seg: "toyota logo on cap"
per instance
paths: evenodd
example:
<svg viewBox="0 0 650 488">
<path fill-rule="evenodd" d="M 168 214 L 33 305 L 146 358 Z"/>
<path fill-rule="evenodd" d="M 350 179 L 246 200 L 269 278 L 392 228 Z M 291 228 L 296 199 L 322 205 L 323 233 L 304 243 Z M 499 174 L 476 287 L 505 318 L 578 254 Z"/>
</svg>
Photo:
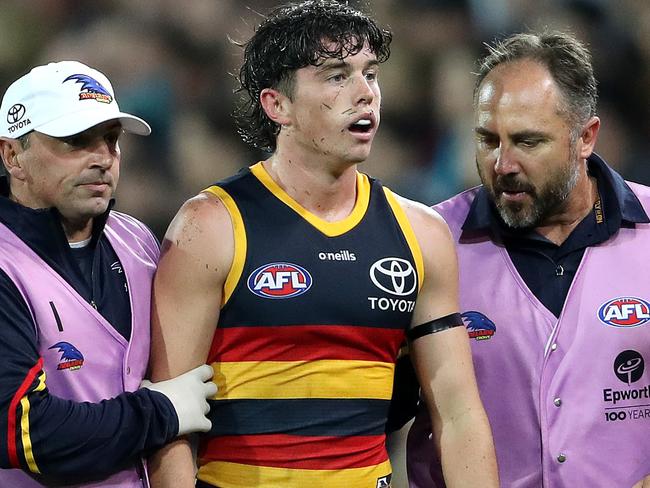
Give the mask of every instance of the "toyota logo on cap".
<svg viewBox="0 0 650 488">
<path fill-rule="evenodd" d="M 18 103 L 10 107 L 8 111 L 6 120 L 9 124 L 13 124 L 21 120 L 25 116 L 26 110 L 24 105 Z"/>
<path fill-rule="evenodd" d="M 414 292 L 417 285 L 417 278 L 415 270 L 410 262 L 405 259 L 394 257 L 387 257 L 377 261 L 370 267 L 370 277 L 373 283 L 381 290 L 396 296 L 405 296 Z"/>
</svg>

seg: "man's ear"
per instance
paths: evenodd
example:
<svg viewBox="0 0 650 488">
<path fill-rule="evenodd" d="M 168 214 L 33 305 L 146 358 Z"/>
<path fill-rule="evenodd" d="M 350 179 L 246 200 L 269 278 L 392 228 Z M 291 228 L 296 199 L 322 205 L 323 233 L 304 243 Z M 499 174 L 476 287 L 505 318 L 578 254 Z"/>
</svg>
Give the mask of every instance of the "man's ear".
<svg viewBox="0 0 650 488">
<path fill-rule="evenodd" d="M 20 140 L 0 137 L 0 154 L 5 171 L 13 178 L 18 179 L 25 179 L 24 171 L 20 159 L 20 154 L 23 153 Z"/>
<path fill-rule="evenodd" d="M 585 125 L 581 134 L 580 137 L 579 157 L 585 159 L 589 157 L 593 152 L 598 136 L 600 125 L 600 119 L 593 115 Z"/>
<path fill-rule="evenodd" d="M 291 99 L 276 89 L 270 88 L 264 88 L 260 94 L 260 103 L 262 107 L 269 119 L 281 126 L 289 125 L 290 121 Z"/>
</svg>

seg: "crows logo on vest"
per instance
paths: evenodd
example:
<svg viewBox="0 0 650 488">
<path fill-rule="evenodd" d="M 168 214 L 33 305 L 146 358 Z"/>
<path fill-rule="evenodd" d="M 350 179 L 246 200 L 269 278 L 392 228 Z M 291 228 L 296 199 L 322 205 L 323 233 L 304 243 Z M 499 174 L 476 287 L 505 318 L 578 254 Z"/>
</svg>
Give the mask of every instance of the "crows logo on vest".
<svg viewBox="0 0 650 488">
<path fill-rule="evenodd" d="M 259 297 L 273 299 L 283 299 L 295 297 L 305 293 L 312 287 L 312 278 L 309 272 L 304 268 L 295 264 L 283 262 L 277 262 L 266 264 L 261 266 L 251 273 L 247 281 L 247 285 L 250 291 Z"/>
<path fill-rule="evenodd" d="M 492 321 L 483 314 L 476 311 L 469 311 L 461 314 L 461 316 L 468 332 L 469 337 L 478 341 L 490 339 L 496 332 L 496 326 L 493 321 Z"/>
<path fill-rule="evenodd" d="M 619 297 L 608 301 L 601 306 L 598 311 L 598 317 L 605 325 L 621 328 L 630 328 L 639 326 L 644 324 L 650 320 L 650 304 L 645 300 L 634 297 Z"/>
<path fill-rule="evenodd" d="M 84 355 L 74 346 L 67 342 L 59 342 L 48 348 L 49 349 L 57 349 L 61 354 L 61 358 L 56 370 L 68 370 L 73 371 L 81 368 L 84 362 Z"/>
</svg>

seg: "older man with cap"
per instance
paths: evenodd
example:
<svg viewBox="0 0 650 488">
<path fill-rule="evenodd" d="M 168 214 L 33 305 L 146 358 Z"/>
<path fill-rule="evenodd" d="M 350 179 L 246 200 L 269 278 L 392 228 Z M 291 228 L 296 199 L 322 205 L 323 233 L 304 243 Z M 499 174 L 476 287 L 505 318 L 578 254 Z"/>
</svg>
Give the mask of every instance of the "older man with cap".
<svg viewBox="0 0 650 488">
<path fill-rule="evenodd" d="M 6 173 L 0 182 L 0 405 L 0 487 L 31 487 L 63 484 L 90 487 L 141 487 L 149 485 L 141 456 L 182 434 L 210 429 L 206 397 L 216 394 L 211 368 L 205 365 L 174 379 L 141 387 L 148 360 L 151 283 L 160 250 L 156 239 L 143 224 L 130 216 L 111 210 L 120 167 L 119 137 L 125 131 L 148 136 L 151 128 L 142 119 L 120 111 L 110 82 L 103 74 L 79 62 L 65 61 L 37 67 L 13 83 L 6 91 L 0 109 L 0 152 Z"/>
</svg>

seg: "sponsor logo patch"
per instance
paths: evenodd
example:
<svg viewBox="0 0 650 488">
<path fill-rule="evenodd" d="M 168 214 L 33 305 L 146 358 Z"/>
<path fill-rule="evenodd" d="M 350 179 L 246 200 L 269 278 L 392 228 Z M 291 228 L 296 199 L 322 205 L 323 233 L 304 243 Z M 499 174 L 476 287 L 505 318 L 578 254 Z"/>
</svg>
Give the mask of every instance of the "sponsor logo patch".
<svg viewBox="0 0 650 488">
<path fill-rule="evenodd" d="M 298 265 L 284 262 L 264 264 L 252 272 L 247 281 L 248 288 L 251 292 L 260 297 L 274 299 L 282 299 L 295 297 L 306 293 L 312 286 L 312 277 L 306 269 Z"/>
<path fill-rule="evenodd" d="M 67 342 L 59 342 L 48 348 L 49 349 L 57 349 L 62 354 L 56 370 L 65 370 L 72 371 L 80 369 L 84 362 L 84 356 L 75 346 Z"/>
<path fill-rule="evenodd" d="M 19 129 L 20 129 L 32 123 L 29 118 L 25 118 L 26 112 L 26 107 L 23 105 L 18 103 L 9 108 L 6 118 L 7 122 L 11 125 L 8 128 L 9 133 L 12 133 Z"/>
<path fill-rule="evenodd" d="M 620 381 L 627 383 L 628 387 L 632 383 L 640 380 L 644 371 L 644 360 L 641 354 L 633 350 L 625 350 L 616 357 L 614 363 L 614 372 Z"/>
<path fill-rule="evenodd" d="M 488 317 L 481 313 L 476 311 L 469 311 L 461 314 L 461 316 L 468 332 L 469 337 L 478 341 L 490 339 L 496 332 L 496 325 Z"/>
<path fill-rule="evenodd" d="M 613 372 L 620 382 L 625 383 L 623 388 L 619 383 L 615 388 L 603 388 L 604 416 L 606 422 L 615 422 L 646 421 L 650 420 L 650 385 L 646 382 L 638 383 L 643 377 L 645 366 L 644 357 L 636 350 L 624 350 L 616 356 L 613 362 Z"/>
<path fill-rule="evenodd" d="M 644 324 L 650 320 L 650 304 L 645 300 L 635 297 L 619 297 L 608 301 L 602 305 L 598 311 L 598 317 L 605 325 L 621 328 L 630 328 L 639 326 Z"/>
<path fill-rule="evenodd" d="M 319 252 L 318 255 L 319 260 L 324 261 L 356 261 L 357 259 L 356 254 L 347 250 L 341 250 L 336 252 Z"/>
<path fill-rule="evenodd" d="M 405 296 L 414 292 L 417 286 L 417 278 L 415 270 L 409 261 L 405 259 L 394 257 L 387 257 L 377 261 L 370 267 L 370 277 L 374 285 L 383 291 L 398 296 Z"/>
<path fill-rule="evenodd" d="M 377 479 L 377 481 L 376 488 L 391 488 L 391 484 L 392 474 L 391 474 L 384 476 Z"/>
</svg>

